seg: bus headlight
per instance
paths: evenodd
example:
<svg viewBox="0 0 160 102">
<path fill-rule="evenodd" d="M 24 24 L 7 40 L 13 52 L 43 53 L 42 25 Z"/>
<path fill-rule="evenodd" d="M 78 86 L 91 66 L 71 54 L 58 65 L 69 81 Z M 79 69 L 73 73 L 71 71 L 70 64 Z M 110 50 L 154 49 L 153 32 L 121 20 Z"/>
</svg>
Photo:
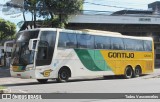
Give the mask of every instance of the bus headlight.
<svg viewBox="0 0 160 102">
<path fill-rule="evenodd" d="M 32 70 L 34 68 L 32 67 L 28 67 L 27 66 L 26 71 Z"/>
</svg>

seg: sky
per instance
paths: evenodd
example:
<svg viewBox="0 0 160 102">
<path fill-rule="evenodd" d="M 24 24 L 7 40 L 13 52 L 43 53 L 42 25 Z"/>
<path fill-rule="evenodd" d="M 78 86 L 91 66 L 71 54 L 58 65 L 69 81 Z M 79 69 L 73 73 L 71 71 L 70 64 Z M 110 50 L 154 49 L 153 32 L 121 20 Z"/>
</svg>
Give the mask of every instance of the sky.
<svg viewBox="0 0 160 102">
<path fill-rule="evenodd" d="M 141 10 L 147 10 L 148 8 L 148 4 L 154 2 L 155 2 L 155 0 L 90 0 L 85 0 L 85 2 L 83 6 L 83 9 L 86 11 L 87 10 L 104 11 L 108 11 L 112 12 L 120 10 L 128 9 Z M 9 0 L 0 0 L 0 18 L 2 18 L 6 20 L 8 20 L 15 23 L 16 24 L 21 21 L 23 21 L 23 17 L 21 12 L 19 13 L 13 14 L 15 10 L 13 9 L 14 8 L 10 9 L 14 11 L 10 11 L 13 13 L 11 14 L 9 14 L 11 12 L 4 13 L 2 13 L 2 8 L 5 8 L 2 5 L 6 3 L 7 1 L 11 1 Z M 31 17 L 28 16 L 31 14 L 27 14 L 27 18 L 29 18 L 26 20 L 31 20 Z M 156 0 L 157 1 L 160 1 L 160 0 Z"/>
<path fill-rule="evenodd" d="M 148 4 L 154 2 L 155 2 L 155 0 L 91 0 L 86 0 L 86 2 L 90 2 L 98 4 L 101 4 L 101 6 L 99 5 L 95 5 L 86 3 L 84 6 L 84 9 L 89 10 L 97 10 L 108 11 L 106 10 L 111 11 L 115 11 L 125 9 L 131 8 L 133 9 L 140 10 L 144 9 L 142 10 L 147 10 L 148 8 Z M 113 6 L 114 7 L 109 7 L 109 6 Z M 160 0 L 156 0 L 157 1 L 160 1 Z"/>
</svg>

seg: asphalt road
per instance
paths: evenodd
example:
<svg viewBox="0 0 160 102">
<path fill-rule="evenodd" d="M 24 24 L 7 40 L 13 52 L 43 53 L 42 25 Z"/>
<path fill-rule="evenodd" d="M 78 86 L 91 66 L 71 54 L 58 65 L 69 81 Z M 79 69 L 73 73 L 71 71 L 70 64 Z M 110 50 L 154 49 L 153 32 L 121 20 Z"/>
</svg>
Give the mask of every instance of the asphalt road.
<svg viewBox="0 0 160 102">
<path fill-rule="evenodd" d="M 108 76 L 107 79 L 103 79 L 102 77 L 95 77 L 84 79 L 73 79 L 66 83 L 56 83 L 56 81 L 52 80 L 51 80 L 46 84 L 40 84 L 34 79 L 24 79 L 14 78 L 10 77 L 9 71 L 8 69 L 0 68 L 0 73 L 1 71 L 0 78 L 0 85 L 5 86 L 9 89 L 14 93 L 160 93 L 160 69 L 155 69 L 155 72 L 151 74 L 143 76 L 137 78 L 127 79 L 120 78 L 112 76 Z M 98 102 L 100 101 L 100 102 L 105 100 L 98 100 Z M 96 100 L 91 100 L 94 101 Z M 114 102 L 116 101 L 111 101 Z"/>
<path fill-rule="evenodd" d="M 51 80 L 46 84 L 40 84 L 34 79 L 26 79 L 14 78 L 10 77 L 9 70 L 9 69 L 0 68 L 0 85 L 5 86 L 12 90 L 13 92 L 40 93 L 83 93 L 91 93 L 89 92 L 98 93 L 125 93 L 136 92 L 138 93 L 143 92 L 147 93 L 148 92 L 156 93 L 156 92 L 160 93 L 160 69 L 155 69 L 155 72 L 149 75 L 142 76 L 137 78 L 127 79 L 120 78 L 112 76 L 108 76 L 105 80 L 101 77 L 93 77 L 82 79 L 73 79 L 66 83 L 56 83 L 56 81 L 52 80 Z"/>
<path fill-rule="evenodd" d="M 6 77 L 10 77 L 9 68 L 3 67 L 0 66 L 0 78 Z"/>
</svg>

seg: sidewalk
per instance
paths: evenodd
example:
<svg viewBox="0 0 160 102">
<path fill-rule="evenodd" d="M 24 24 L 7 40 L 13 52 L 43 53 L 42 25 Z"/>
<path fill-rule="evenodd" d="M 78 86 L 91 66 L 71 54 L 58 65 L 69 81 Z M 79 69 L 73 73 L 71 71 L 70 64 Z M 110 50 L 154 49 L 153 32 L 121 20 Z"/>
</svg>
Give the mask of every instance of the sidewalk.
<svg viewBox="0 0 160 102">
<path fill-rule="evenodd" d="M 156 68 L 156 70 L 155 68 L 153 73 L 150 73 L 147 75 L 139 77 L 140 78 L 145 79 L 156 78 L 160 78 L 160 68 Z"/>
</svg>

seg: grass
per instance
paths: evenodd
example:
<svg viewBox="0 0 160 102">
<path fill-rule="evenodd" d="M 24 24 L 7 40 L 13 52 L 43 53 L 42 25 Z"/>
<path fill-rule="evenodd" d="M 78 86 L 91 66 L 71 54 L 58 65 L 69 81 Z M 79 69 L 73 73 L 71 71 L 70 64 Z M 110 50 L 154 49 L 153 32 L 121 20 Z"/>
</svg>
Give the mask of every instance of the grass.
<svg viewBox="0 0 160 102">
<path fill-rule="evenodd" d="M 2 86 L 0 86 L 0 90 L 6 89 L 6 87 Z"/>
</svg>

